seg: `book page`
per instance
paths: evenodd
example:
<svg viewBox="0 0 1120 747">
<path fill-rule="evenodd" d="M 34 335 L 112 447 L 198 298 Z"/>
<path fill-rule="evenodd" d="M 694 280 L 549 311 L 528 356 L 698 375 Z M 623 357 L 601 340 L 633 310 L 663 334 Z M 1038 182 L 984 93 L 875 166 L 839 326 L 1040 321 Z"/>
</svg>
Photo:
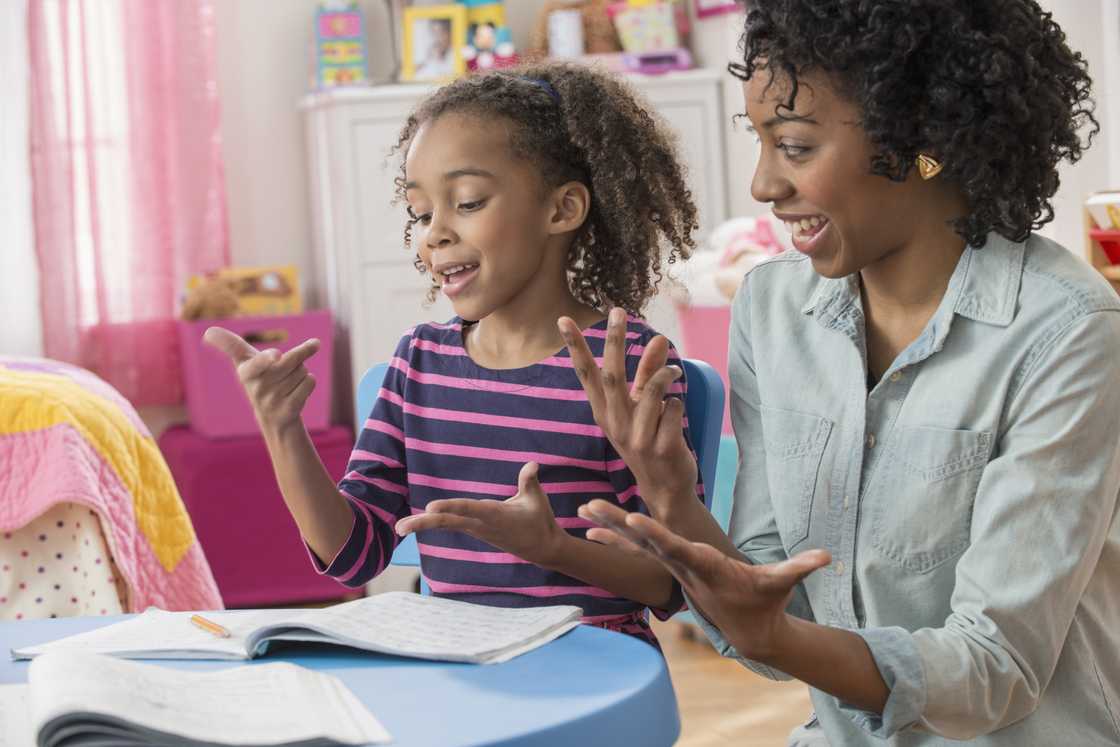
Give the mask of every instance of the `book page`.
<svg viewBox="0 0 1120 747">
<path fill-rule="evenodd" d="M 510 652 L 522 653 L 553 639 L 578 624 L 582 609 L 572 606 L 555 606 L 511 609 L 485 606 L 404 592 L 389 592 L 323 609 L 309 610 L 292 621 L 351 645 L 391 654 L 443 660 L 488 662 L 505 660 Z M 302 636 L 299 631 L 285 630 L 267 637 L 277 640 L 319 640 Z"/>
<path fill-rule="evenodd" d="M 281 744 L 326 738 L 342 744 L 364 745 L 391 741 L 389 734 L 336 677 L 282 662 L 200 672 L 132 662 L 109 657 L 71 653 L 49 653 L 35 659 L 29 669 L 31 715 L 37 729 L 47 725 L 66 728 L 69 715 L 74 729 L 81 723 L 75 712 L 98 714 L 149 730 L 217 744 L 260 745 Z"/>
<path fill-rule="evenodd" d="M 0 685 L 0 747 L 35 747 L 34 732 L 28 710 L 28 686 L 21 684 L 14 685 Z"/>
<path fill-rule="evenodd" d="M 46 643 L 12 650 L 13 658 L 31 658 L 50 651 L 109 654 L 124 658 L 192 658 L 243 659 L 248 658 L 245 646 L 245 634 L 258 624 L 250 620 L 240 621 L 236 615 L 230 615 L 231 638 L 220 638 L 190 623 L 191 612 L 169 612 L 156 608 L 150 608 L 138 616 L 124 621 Z M 210 620 L 212 613 L 202 613 Z"/>
</svg>

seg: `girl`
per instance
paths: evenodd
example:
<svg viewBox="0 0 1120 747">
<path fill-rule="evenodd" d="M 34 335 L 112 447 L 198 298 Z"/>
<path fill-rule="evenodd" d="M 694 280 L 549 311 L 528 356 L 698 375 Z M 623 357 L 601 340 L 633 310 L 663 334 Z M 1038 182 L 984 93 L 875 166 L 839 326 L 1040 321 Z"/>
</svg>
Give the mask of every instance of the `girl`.
<svg viewBox="0 0 1120 747">
<path fill-rule="evenodd" d="M 923 745 L 1120 745 L 1120 524 L 1117 499 L 1120 492 L 1120 299 L 1094 270 L 1066 249 L 1031 232 L 1050 220 L 1061 160 L 1077 161 L 1095 127 L 1085 60 L 1068 47 L 1062 31 L 1034 0 L 752 0 L 746 20 L 743 61 L 731 70 L 742 79 L 746 111 L 762 142 L 751 193 L 790 226 L 796 250 L 757 266 L 744 280 L 734 305 L 730 355 L 731 411 L 741 454 L 729 539 L 691 500 L 692 457 L 680 436 L 650 449 L 649 429 L 674 430 L 669 416 L 640 428 L 630 416 L 631 402 L 601 387 L 596 367 L 571 326 L 573 354 L 607 434 L 632 469 L 654 518 L 626 516 L 598 501 L 580 510 L 611 528 L 589 532 L 594 539 L 626 538 L 650 548 L 681 581 L 721 651 L 770 676 L 794 676 L 809 684 L 820 725 L 801 731 L 801 743 Z M 651 396 L 668 374 L 654 375 Z"/>
<path fill-rule="evenodd" d="M 643 386 L 637 363 L 644 350 L 659 362 L 676 360 L 667 343 L 636 316 L 655 290 L 664 249 L 670 262 L 689 255 L 697 217 L 669 136 L 620 81 L 578 65 L 541 65 L 454 81 L 423 102 L 405 125 L 398 142 L 403 159 L 397 190 L 409 208 L 405 240 L 417 253 L 416 264 L 450 300 L 458 316 L 445 324 L 421 324 L 403 336 L 373 411 L 361 430 L 348 473 L 336 488 L 320 463 L 298 415 L 315 382 L 301 364 L 318 346 L 311 340 L 283 355 L 258 351 L 224 329 L 212 328 L 206 338 L 233 358 L 265 436 L 284 497 L 321 571 L 357 588 L 385 569 L 400 535 L 417 532 L 423 572 L 435 595 L 499 606 L 578 604 L 591 622 L 653 640 L 646 618 L 647 607 L 666 617 L 682 605 L 670 574 L 651 558 L 588 542 L 582 537 L 590 523 L 576 515 L 578 507 L 598 497 L 625 511 L 645 511 L 633 476 L 598 428 L 555 323 L 559 314 L 571 317 L 600 356 L 606 338 L 617 340 L 613 387 Z M 608 321 L 603 310 L 613 305 L 621 308 Z M 683 380 L 671 392 L 683 396 Z"/>
</svg>

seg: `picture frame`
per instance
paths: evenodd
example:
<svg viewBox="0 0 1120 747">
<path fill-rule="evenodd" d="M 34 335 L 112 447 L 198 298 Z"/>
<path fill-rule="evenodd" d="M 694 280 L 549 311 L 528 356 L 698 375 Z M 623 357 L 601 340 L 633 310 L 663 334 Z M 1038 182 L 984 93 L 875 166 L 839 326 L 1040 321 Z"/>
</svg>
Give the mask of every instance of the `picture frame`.
<svg viewBox="0 0 1120 747">
<path fill-rule="evenodd" d="M 739 11 L 744 7 L 739 0 L 694 0 L 697 17 L 701 18 Z"/>
<path fill-rule="evenodd" d="M 450 80 L 467 72 L 463 51 L 467 40 L 468 8 L 458 3 L 432 6 L 410 7 L 403 8 L 401 79 L 405 81 L 426 81 L 441 82 Z"/>
</svg>

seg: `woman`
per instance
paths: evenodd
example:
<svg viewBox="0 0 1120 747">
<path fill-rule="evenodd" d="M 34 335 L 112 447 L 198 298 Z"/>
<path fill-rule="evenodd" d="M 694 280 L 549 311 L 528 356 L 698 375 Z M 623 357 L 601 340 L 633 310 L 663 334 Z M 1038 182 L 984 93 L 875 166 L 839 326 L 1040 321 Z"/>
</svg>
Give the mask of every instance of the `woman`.
<svg viewBox="0 0 1120 747">
<path fill-rule="evenodd" d="M 795 677 L 809 684 L 821 728 L 831 744 L 940 744 L 949 738 L 987 745 L 1113 745 L 1120 742 L 1120 531 L 1116 516 L 1120 480 L 1120 299 L 1084 262 L 1032 231 L 1051 220 L 1058 162 L 1082 156 L 1081 128 L 1095 132 L 1085 63 L 1034 0 L 753 0 L 746 21 L 743 62 L 730 68 L 742 80 L 747 114 L 762 143 L 751 193 L 791 227 L 797 249 L 758 266 L 745 279 L 735 302 L 730 343 L 731 412 L 741 455 L 729 538 L 689 498 L 696 468 L 680 435 L 681 406 L 660 396 L 677 371 L 663 366 L 664 345 L 649 345 L 636 393 L 625 391 L 618 325 L 599 370 L 569 320 L 560 320 L 599 422 L 636 476 L 653 518 L 624 514 L 598 502 L 580 512 L 603 527 L 588 533 L 594 540 L 637 544 L 660 559 L 681 582 L 720 651 L 767 675 Z"/>
</svg>

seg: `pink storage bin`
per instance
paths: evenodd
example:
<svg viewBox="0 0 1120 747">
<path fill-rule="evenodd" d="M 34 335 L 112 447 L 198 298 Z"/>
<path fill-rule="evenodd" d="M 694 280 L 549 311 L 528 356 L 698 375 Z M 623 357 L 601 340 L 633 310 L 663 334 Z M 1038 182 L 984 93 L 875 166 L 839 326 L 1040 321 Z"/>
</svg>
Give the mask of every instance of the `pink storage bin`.
<svg viewBox="0 0 1120 747">
<path fill-rule="evenodd" d="M 259 430 L 250 405 L 233 366 L 226 356 L 203 342 L 202 337 L 209 326 L 220 326 L 242 336 L 259 349 L 275 348 L 284 353 L 311 337 L 321 340 L 321 349 L 304 364 L 316 380 L 316 386 L 303 409 L 303 421 L 310 432 L 328 429 L 331 398 L 332 324 L 330 312 L 324 310 L 291 315 L 240 317 L 218 320 L 178 321 L 178 332 L 187 409 L 192 428 L 207 438 L 226 438 L 256 434 Z"/>
<path fill-rule="evenodd" d="M 730 396 L 728 369 L 728 349 L 730 318 L 730 306 L 710 306 L 677 304 L 676 308 L 681 330 L 680 343 L 684 357 L 701 359 L 715 368 L 724 382 L 725 390 L 724 416 L 722 430 L 723 434 L 732 434 L 732 429 L 729 410 Z"/>
<path fill-rule="evenodd" d="M 233 439 L 212 440 L 183 425 L 166 429 L 157 441 L 176 483 L 226 607 L 253 607 L 340 599 L 362 593 L 316 573 L 297 526 L 287 510 L 277 484 L 265 442 L 259 435 Z M 333 480 L 344 474 L 353 445 L 353 434 L 348 426 L 335 426 L 311 435 L 312 443 Z"/>
</svg>

